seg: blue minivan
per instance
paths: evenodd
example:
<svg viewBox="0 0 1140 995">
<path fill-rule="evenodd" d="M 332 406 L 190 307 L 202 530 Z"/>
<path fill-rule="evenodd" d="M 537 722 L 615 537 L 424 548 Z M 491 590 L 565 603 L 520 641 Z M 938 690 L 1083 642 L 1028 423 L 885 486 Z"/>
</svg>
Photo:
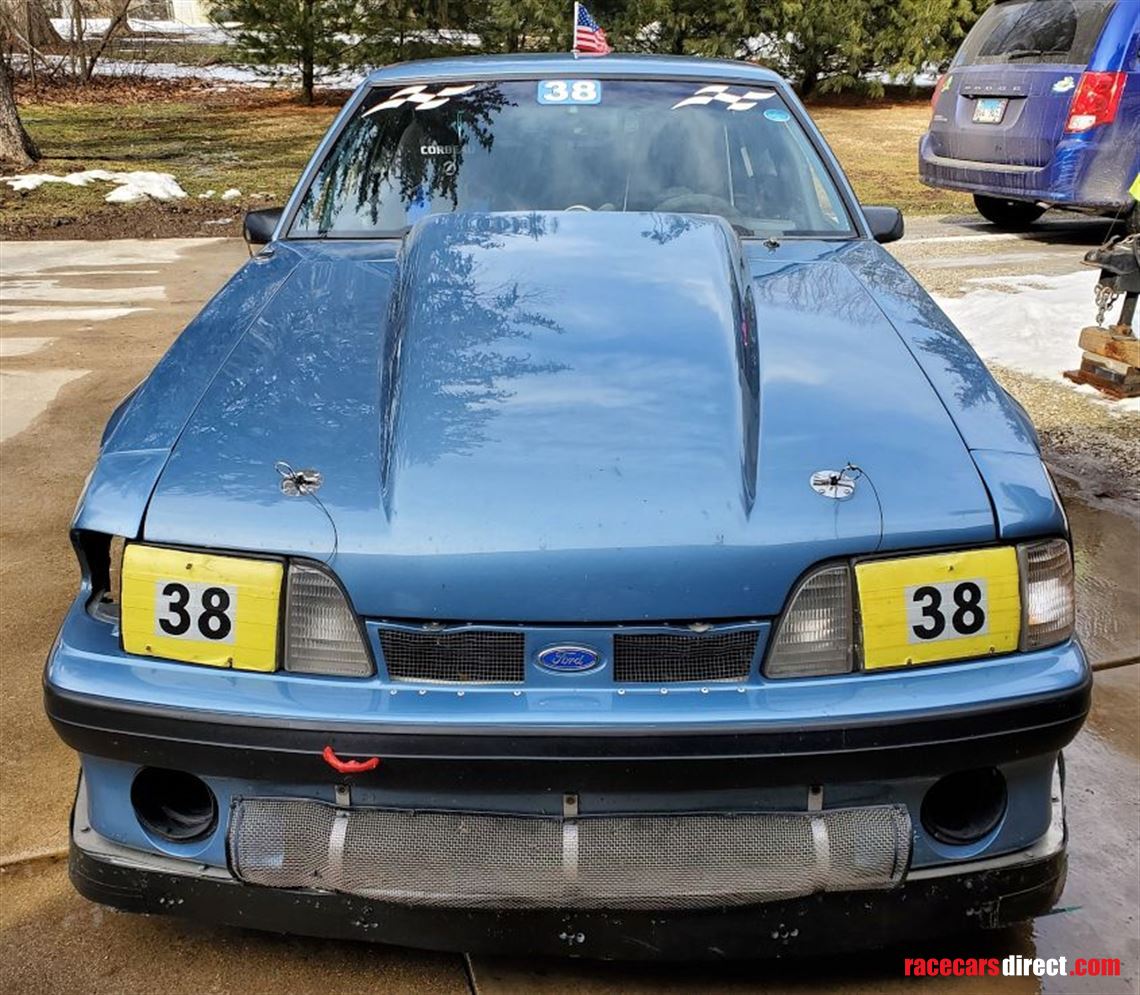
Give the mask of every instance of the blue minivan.
<svg viewBox="0 0 1140 995">
<path fill-rule="evenodd" d="M 1050 206 L 1127 219 L 1129 230 L 1140 231 L 1140 204 L 1127 192 L 1140 170 L 1140 0 L 998 0 L 976 21 L 948 70 L 935 87 L 930 127 L 919 142 L 920 179 L 929 186 L 972 192 L 978 211 L 994 224 L 1015 229 L 1030 225 Z"/>
</svg>

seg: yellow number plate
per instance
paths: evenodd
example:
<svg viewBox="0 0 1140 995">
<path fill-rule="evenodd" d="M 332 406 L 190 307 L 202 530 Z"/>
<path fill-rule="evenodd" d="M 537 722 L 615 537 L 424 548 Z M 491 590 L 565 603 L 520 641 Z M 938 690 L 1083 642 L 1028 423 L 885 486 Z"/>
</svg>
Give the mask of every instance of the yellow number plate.
<svg viewBox="0 0 1140 995">
<path fill-rule="evenodd" d="M 859 563 L 855 568 L 863 630 L 864 668 L 873 669 L 917 665 L 1014 651 L 1018 646 L 1021 616 L 1018 564 L 1015 549 L 1009 547 Z"/>
<path fill-rule="evenodd" d="M 280 563 L 129 544 L 124 551 L 121 598 L 123 647 L 127 652 L 213 666 L 262 671 L 276 670 L 278 618 L 283 569 Z"/>
</svg>

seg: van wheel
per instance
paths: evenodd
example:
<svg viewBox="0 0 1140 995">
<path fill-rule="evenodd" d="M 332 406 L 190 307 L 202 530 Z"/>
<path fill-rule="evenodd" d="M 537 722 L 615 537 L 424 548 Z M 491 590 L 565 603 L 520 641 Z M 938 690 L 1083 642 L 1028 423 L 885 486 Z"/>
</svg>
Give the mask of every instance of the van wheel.
<svg viewBox="0 0 1140 995">
<path fill-rule="evenodd" d="M 985 218 L 998 227 L 1011 230 L 1020 230 L 1028 227 L 1044 213 L 1045 209 L 1032 202 L 990 197 L 981 195 L 974 195 L 974 202 L 977 210 Z"/>
</svg>

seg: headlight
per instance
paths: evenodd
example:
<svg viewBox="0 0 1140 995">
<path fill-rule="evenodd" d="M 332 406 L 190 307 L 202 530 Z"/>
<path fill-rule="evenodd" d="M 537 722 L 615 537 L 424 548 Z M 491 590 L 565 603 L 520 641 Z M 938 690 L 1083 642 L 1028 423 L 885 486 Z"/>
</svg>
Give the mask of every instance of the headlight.
<svg viewBox="0 0 1140 995">
<path fill-rule="evenodd" d="M 1020 545 L 1018 549 L 1022 589 L 1022 627 L 1020 649 L 1024 651 L 1037 649 L 1065 641 L 1072 636 L 1075 623 L 1074 575 L 1070 544 L 1062 538 Z"/>
<path fill-rule="evenodd" d="M 286 671 L 341 676 L 370 676 L 373 672 L 372 660 L 364 644 L 360 626 L 355 615 L 338 583 L 323 569 L 311 564 L 291 563 L 288 570 L 283 666 Z"/>
<path fill-rule="evenodd" d="M 796 588 L 778 625 L 765 668 L 767 677 L 817 676 L 848 673 L 853 669 L 855 642 L 850 568 L 845 564 L 824 567 L 807 576 Z"/>
</svg>

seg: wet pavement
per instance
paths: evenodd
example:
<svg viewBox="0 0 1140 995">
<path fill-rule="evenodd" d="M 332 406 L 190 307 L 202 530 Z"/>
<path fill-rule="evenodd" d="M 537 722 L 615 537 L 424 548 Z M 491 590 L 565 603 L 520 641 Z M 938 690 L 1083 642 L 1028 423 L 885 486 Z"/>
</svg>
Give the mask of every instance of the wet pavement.
<svg viewBox="0 0 1140 995">
<path fill-rule="evenodd" d="M 0 628 L 3 737 L 0 746 L 0 988 L 6 992 L 329 992 L 348 991 L 487 992 L 889 992 L 893 991 L 1123 993 L 1140 989 L 1140 666 L 1098 672 L 1091 720 L 1067 753 L 1071 875 L 1059 911 L 1037 923 L 966 940 L 933 939 L 922 948 L 833 959 L 669 967 L 477 958 L 205 928 L 176 920 L 127 916 L 90 904 L 70 890 L 63 860 L 76 762 L 45 722 L 40 703 L 41 664 L 78 579 L 66 528 L 108 413 L 156 361 L 173 337 L 245 257 L 241 242 L 220 239 L 92 243 L 4 243 L 0 248 Z M 1007 383 L 1041 425 L 1065 410 L 1065 424 L 1042 434 L 1068 503 L 1076 547 L 1081 632 L 1093 660 L 1116 659 L 1140 652 L 1140 498 L 1117 464 L 1097 457 L 1101 451 L 1133 452 L 1119 437 L 1129 422 L 1065 388 L 1010 374 Z M 1060 217 L 1033 238 L 997 234 L 976 219 L 908 221 L 909 237 L 893 248 L 929 289 L 952 295 L 973 275 L 1070 272 L 1107 231 L 1101 221 Z M 1124 976 L 1114 979 L 909 979 L 902 976 L 903 956 L 1006 956 L 1121 957 Z M 1080 422 L 1078 442 L 1061 430 Z"/>
</svg>

